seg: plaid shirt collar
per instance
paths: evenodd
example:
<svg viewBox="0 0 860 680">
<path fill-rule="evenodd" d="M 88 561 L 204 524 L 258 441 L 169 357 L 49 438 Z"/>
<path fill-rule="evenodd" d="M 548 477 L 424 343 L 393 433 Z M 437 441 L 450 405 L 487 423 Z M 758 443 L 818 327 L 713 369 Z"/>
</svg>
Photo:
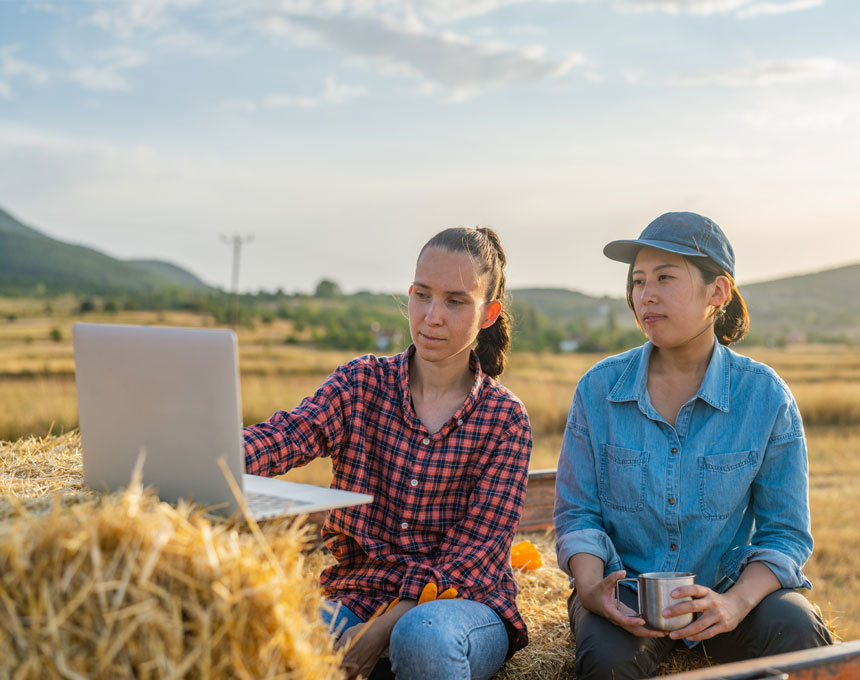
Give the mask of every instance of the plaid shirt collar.
<svg viewBox="0 0 860 680">
<path fill-rule="evenodd" d="M 469 361 L 469 369 L 474 372 L 474 379 L 468 395 L 461 406 L 441 429 L 432 436 L 444 437 L 452 427 L 463 422 L 474 409 L 480 397 L 484 382 L 484 375 L 481 369 L 479 360 L 474 350 L 470 350 Z M 399 355 L 398 377 L 401 394 L 401 405 L 404 413 L 411 426 L 416 429 L 427 429 L 414 412 L 409 381 L 409 361 L 416 351 L 415 345 L 410 345 L 407 350 Z"/>
</svg>

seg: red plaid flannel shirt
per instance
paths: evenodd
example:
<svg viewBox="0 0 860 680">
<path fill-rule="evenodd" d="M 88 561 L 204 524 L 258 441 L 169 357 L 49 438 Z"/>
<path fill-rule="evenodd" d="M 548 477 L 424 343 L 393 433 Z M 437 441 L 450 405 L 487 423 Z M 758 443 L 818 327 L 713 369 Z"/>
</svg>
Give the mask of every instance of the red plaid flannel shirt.
<svg viewBox="0 0 860 680">
<path fill-rule="evenodd" d="M 481 372 L 477 357 L 470 358 L 476 379 L 464 404 L 438 432 L 431 435 L 412 409 L 407 368 L 412 348 L 394 357 L 363 356 L 342 365 L 310 396 L 291 412 L 278 411 L 268 421 L 244 429 L 247 473 L 274 476 L 326 454 L 332 458 L 334 488 L 374 495 L 373 503 L 329 511 L 322 533 L 338 563 L 324 570 L 320 581 L 327 594 L 365 619 L 396 597 L 417 599 L 426 583 L 435 582 L 440 592 L 453 585 L 464 598 L 484 603 L 500 614 L 512 637 L 511 652 L 528 644 L 527 630 L 515 604 L 517 587 L 510 568 L 510 548 L 524 502 L 532 441 L 529 421 L 524 406 L 509 390 Z"/>
</svg>

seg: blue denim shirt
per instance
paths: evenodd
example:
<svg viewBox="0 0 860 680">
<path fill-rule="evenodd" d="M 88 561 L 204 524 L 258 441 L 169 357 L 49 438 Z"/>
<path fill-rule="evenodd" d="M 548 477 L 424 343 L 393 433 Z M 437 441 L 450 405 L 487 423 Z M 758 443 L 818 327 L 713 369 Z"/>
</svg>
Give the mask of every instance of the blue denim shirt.
<svg viewBox="0 0 860 680">
<path fill-rule="evenodd" d="M 813 551 L 810 526 L 806 445 L 799 411 L 789 389 L 773 370 L 717 343 L 698 393 L 680 409 L 674 428 L 652 407 L 647 388 L 650 343 L 599 362 L 580 379 L 568 418 L 558 468 L 554 517 L 559 565 L 567 574 L 570 556 L 585 552 L 603 559 L 606 574 L 625 568 L 631 578 L 648 571 L 688 571 L 696 574 L 696 582 L 721 592 L 731 587 L 749 561 L 762 561 L 773 571 L 783 588 L 812 587 L 801 569 Z"/>
</svg>

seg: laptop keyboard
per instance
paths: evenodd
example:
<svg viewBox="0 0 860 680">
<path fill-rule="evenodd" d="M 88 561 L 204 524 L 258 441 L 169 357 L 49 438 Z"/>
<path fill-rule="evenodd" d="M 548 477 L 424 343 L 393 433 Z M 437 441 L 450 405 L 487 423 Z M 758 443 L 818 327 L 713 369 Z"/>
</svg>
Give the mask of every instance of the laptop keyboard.
<svg viewBox="0 0 860 680">
<path fill-rule="evenodd" d="M 275 512 L 282 512 L 290 508 L 312 504 L 308 501 L 294 500 L 278 496 L 256 492 L 250 492 L 246 494 L 246 500 L 250 509 L 253 514 L 267 514 Z"/>
</svg>

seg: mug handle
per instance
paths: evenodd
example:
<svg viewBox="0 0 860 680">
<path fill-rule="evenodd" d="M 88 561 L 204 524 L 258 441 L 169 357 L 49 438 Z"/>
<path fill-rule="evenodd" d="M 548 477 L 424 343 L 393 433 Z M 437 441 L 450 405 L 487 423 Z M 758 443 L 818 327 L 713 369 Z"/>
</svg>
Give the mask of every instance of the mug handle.
<svg viewBox="0 0 860 680">
<path fill-rule="evenodd" d="M 622 583 L 627 582 L 638 584 L 638 578 L 624 578 L 617 581 L 615 585 L 615 599 L 616 609 L 620 610 L 620 604 L 619 587 Z M 637 612 L 634 614 L 629 614 L 625 616 L 632 617 L 640 617 L 641 615 L 638 609 L 640 609 L 638 602 L 638 590 L 637 593 Z"/>
</svg>

